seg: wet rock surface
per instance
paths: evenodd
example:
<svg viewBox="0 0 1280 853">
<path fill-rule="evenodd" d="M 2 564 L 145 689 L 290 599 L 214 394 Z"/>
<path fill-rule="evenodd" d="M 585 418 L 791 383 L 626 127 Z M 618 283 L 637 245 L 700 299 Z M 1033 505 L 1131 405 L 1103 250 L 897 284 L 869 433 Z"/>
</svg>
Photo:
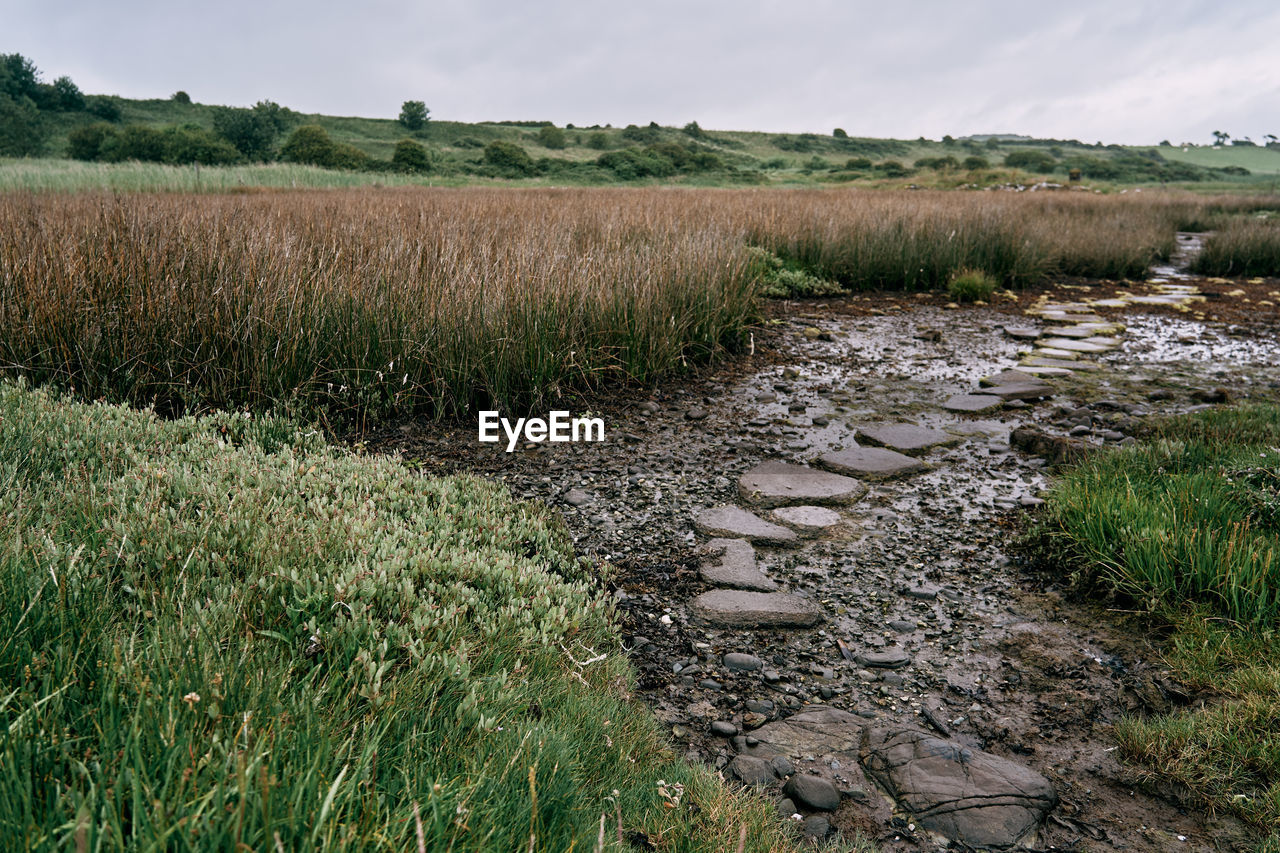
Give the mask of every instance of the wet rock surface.
<svg viewBox="0 0 1280 853">
<path fill-rule="evenodd" d="M 1219 850 L 1243 846 L 1239 825 L 1145 793 L 1118 760 L 1111 726 L 1124 715 L 1170 712 L 1187 697 L 1169 681 L 1143 622 L 1065 597 L 1060 576 L 1026 574 L 1008 544 L 1051 480 L 1054 458 L 1135 440 L 1148 418 L 1214 404 L 1198 399 L 1221 388 L 1221 399 L 1280 398 L 1280 344 L 1273 329 L 1198 319 L 1184 301 L 1144 307 L 1128 297 L 1160 293 L 1159 284 L 1055 291 L 1008 309 L 923 307 L 909 298 L 873 297 L 778 307 L 775 326 L 757 332 L 757 354 L 694 383 L 670 386 L 601 405 L 609 435 L 604 445 L 531 445 L 509 455 L 475 443 L 474 429 L 404 434 L 392 429 L 386 441 L 431 473 L 468 470 L 503 479 L 517 496 L 546 501 L 562 513 L 581 554 L 617 567 L 611 588 L 638 679 L 636 691 L 668 726 L 678 750 L 738 778 L 751 778 L 785 813 L 826 820 L 825 831 L 862 832 L 886 850 L 935 850 L 943 832 L 921 823 L 906 789 L 868 774 L 862 752 L 864 730 L 872 728 L 931 737 L 1009 762 L 1047 780 L 1059 800 L 1034 840 L 1040 849 Z M 738 479 L 766 461 L 829 470 L 856 480 L 867 489 L 854 503 L 832 506 L 842 521 L 833 531 L 805 539 L 741 496 Z M 728 589 L 728 581 L 702 576 L 710 539 L 752 539 L 737 526 L 747 515 L 790 538 L 756 538 L 754 572 L 820 617 L 804 627 L 707 620 L 707 599 L 764 592 Z M 828 464 L 842 453 L 868 451 L 857 431 L 884 423 L 907 423 L 946 434 L 952 443 L 921 447 L 898 476 Z M 986 413 L 948 412 L 941 404 L 952 396 L 983 392 L 979 380 L 1019 366 L 1071 369 L 1046 378 L 1051 397 L 1006 403 Z M 1119 345 L 1082 358 L 1047 356 L 1039 344 L 1057 328 L 1095 322 L 1122 326 Z M 835 811 L 818 811 L 783 794 L 788 779 L 798 774 L 823 778 L 841 794 Z M 734 510 L 732 532 L 699 514 L 716 507 Z M 574 488 L 591 497 L 578 507 L 561 500 Z M 1040 338 L 1009 336 L 1009 327 L 1042 330 Z M 747 655 L 761 666 L 742 666 L 728 655 Z M 697 421 L 685 417 L 695 407 L 710 413 Z"/>
</svg>

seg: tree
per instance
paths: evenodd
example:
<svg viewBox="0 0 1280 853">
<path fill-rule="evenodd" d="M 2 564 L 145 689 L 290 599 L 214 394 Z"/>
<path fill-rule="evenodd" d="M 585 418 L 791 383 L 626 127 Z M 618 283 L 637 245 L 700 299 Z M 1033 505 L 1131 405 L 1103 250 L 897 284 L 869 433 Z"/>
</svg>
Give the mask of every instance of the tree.
<svg viewBox="0 0 1280 853">
<path fill-rule="evenodd" d="M 185 90 L 177 90 L 171 97 L 172 101 L 179 104 L 188 105 L 192 103 L 190 96 Z"/>
<path fill-rule="evenodd" d="M 93 124 L 82 126 L 71 131 L 68 136 L 68 156 L 74 159 L 90 161 L 99 159 L 104 143 L 107 139 L 115 137 L 118 133 L 113 125 L 105 122 L 98 122 Z"/>
<path fill-rule="evenodd" d="M 562 130 L 552 125 L 545 125 L 539 129 L 537 137 L 540 144 L 544 147 L 550 149 L 563 149 L 566 145 L 566 136 Z"/>
<path fill-rule="evenodd" d="M 219 107 L 214 112 L 213 119 L 214 129 L 229 142 L 248 160 L 261 162 L 272 158 L 276 139 L 286 124 L 286 112 L 277 104 L 271 101 L 261 101 L 248 109 Z"/>
<path fill-rule="evenodd" d="M 1218 130 L 1214 130 L 1212 134 L 1215 140 L 1215 145 L 1222 145 L 1226 143 L 1226 141 L 1230 139 L 1230 134 Z"/>
<path fill-rule="evenodd" d="M 846 131 L 842 128 L 836 128 L 833 130 L 832 137 L 839 139 L 847 139 L 848 135 Z"/>
<path fill-rule="evenodd" d="M 281 149 L 281 156 L 288 161 L 338 169 L 360 169 L 368 164 L 368 155 L 351 145 L 334 142 L 323 128 L 317 125 L 303 125 L 294 130 Z"/>
<path fill-rule="evenodd" d="M 429 110 L 422 101 L 410 100 L 403 102 L 399 122 L 406 128 L 413 131 L 423 128 L 429 120 Z"/>
<path fill-rule="evenodd" d="M 56 79 L 51 86 L 50 99 L 52 108 L 59 111 L 70 112 L 76 112 L 83 111 L 86 107 L 86 100 L 80 89 L 69 77 L 65 75 Z"/>
<path fill-rule="evenodd" d="M 430 170 L 430 161 L 428 153 L 425 147 L 412 139 L 402 139 L 396 144 L 391 162 L 395 168 L 401 171 L 412 172 L 426 172 Z"/>
<path fill-rule="evenodd" d="M 499 140 L 490 143 L 485 149 L 484 156 L 485 164 L 493 167 L 508 176 L 524 176 L 534 172 L 535 165 L 528 154 L 521 146 L 508 142 Z"/>
<path fill-rule="evenodd" d="M 0 155 L 15 156 L 26 156 L 38 154 L 42 151 L 47 133 L 47 128 L 33 100 L 25 95 L 15 98 L 7 94 L 0 93 Z"/>
<path fill-rule="evenodd" d="M 705 135 L 703 131 L 696 120 L 688 123 L 682 128 L 683 132 L 694 139 L 702 139 Z"/>
<path fill-rule="evenodd" d="M 16 100 L 23 97 L 30 99 L 33 103 L 39 100 L 39 72 L 33 62 L 20 54 L 0 54 L 0 93 Z"/>
<path fill-rule="evenodd" d="M 87 110 L 90 114 L 108 122 L 118 122 L 122 116 L 122 109 L 118 98 L 111 96 L 92 96 L 88 99 Z"/>
</svg>

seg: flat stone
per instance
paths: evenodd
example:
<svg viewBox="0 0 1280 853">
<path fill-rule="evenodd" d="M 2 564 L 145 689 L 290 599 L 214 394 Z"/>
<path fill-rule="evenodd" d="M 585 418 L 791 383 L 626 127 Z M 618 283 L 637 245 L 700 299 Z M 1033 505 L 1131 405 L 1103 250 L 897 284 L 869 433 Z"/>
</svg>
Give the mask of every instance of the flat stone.
<svg viewBox="0 0 1280 853">
<path fill-rule="evenodd" d="M 1101 346 L 1112 347 L 1118 347 L 1123 343 L 1122 339 L 1111 336 L 1096 335 L 1081 340 L 1085 343 L 1089 343 Z"/>
<path fill-rule="evenodd" d="M 564 494 L 563 501 L 571 506 L 578 507 L 591 502 L 592 498 L 590 494 L 578 488 L 573 488 Z"/>
<path fill-rule="evenodd" d="M 706 557 L 700 567 L 700 575 L 707 583 L 720 586 L 769 592 L 778 589 L 777 584 L 766 576 L 758 569 L 755 551 L 749 542 L 743 539 L 716 538 L 710 541 L 700 550 Z"/>
<path fill-rule="evenodd" d="M 729 765 L 729 771 L 744 784 L 750 786 L 762 786 L 772 784 L 776 778 L 772 765 L 768 760 L 745 755 L 736 755 Z"/>
<path fill-rule="evenodd" d="M 1053 336 L 1077 339 L 1090 337 L 1094 334 L 1093 330 L 1079 326 L 1065 326 L 1055 328 L 1051 330 Z"/>
<path fill-rule="evenodd" d="M 1101 353 L 1113 348 L 1115 346 L 1105 346 L 1083 340 L 1076 340 L 1056 337 L 1044 339 L 1040 342 L 1047 348 L 1086 353 Z"/>
<path fill-rule="evenodd" d="M 786 795 L 799 804 L 818 811 L 834 811 L 840 806 L 840 792 L 827 780 L 818 776 L 803 774 L 792 775 L 783 789 Z"/>
<path fill-rule="evenodd" d="M 886 447 L 899 452 L 910 455 L 920 454 L 933 447 L 956 444 L 961 439 L 944 431 L 920 426 L 908 423 L 889 423 L 870 426 L 858 429 L 856 437 L 869 443 Z"/>
<path fill-rule="evenodd" d="M 738 727 L 731 722 L 723 721 L 713 721 L 710 725 L 710 731 L 717 736 L 726 737 L 735 737 L 738 733 Z"/>
<path fill-rule="evenodd" d="M 1082 370 L 1091 371 L 1101 369 L 1097 363 L 1084 360 L 1067 360 L 1036 356 L 1030 356 L 1023 361 L 1020 367 L 1024 369 L 1033 367 L 1052 368 L 1061 368 L 1073 370 Z"/>
<path fill-rule="evenodd" d="M 725 654 L 723 658 L 723 663 L 726 668 L 732 671 L 741 672 L 748 672 L 763 669 L 764 663 L 762 659 L 754 655 L 734 652 Z"/>
<path fill-rule="evenodd" d="M 790 594 L 778 592 L 764 592 L 718 589 L 703 593 L 692 600 L 690 606 L 693 613 L 711 624 L 722 627 L 762 628 L 785 627 L 809 627 L 824 621 L 824 616 L 814 603 Z"/>
<path fill-rule="evenodd" d="M 859 664 L 868 668 L 895 669 L 905 666 L 910 662 L 911 656 L 903 649 L 897 647 L 863 653 L 855 656 L 855 661 Z"/>
<path fill-rule="evenodd" d="M 859 749 L 865 720 L 845 711 L 824 706 L 812 706 L 784 720 L 770 723 L 753 732 L 756 743 L 739 745 L 735 740 L 740 752 L 754 756 L 771 759 L 779 755 L 797 757 L 805 755 L 852 754 L 855 758 Z"/>
<path fill-rule="evenodd" d="M 838 513 L 825 507 L 809 506 L 790 506 L 777 508 L 771 511 L 770 515 L 776 520 L 796 530 L 802 534 L 814 534 L 819 533 L 840 523 L 841 518 Z"/>
<path fill-rule="evenodd" d="M 1126 299 L 1117 298 L 1113 299 L 1104 299 L 1091 301 L 1089 304 L 1094 307 L 1117 308 L 1121 308 L 1126 307 L 1130 302 Z"/>
<path fill-rule="evenodd" d="M 1027 382 L 1013 383 L 985 389 L 985 393 L 998 397 L 1003 400 L 1036 400 L 1052 396 L 1055 390 L 1053 386 L 1041 381 L 1032 380 Z"/>
<path fill-rule="evenodd" d="M 974 413 L 988 411 L 1000 407 L 1004 401 L 999 397 L 986 394 L 966 394 L 953 396 L 943 403 L 943 408 L 950 411 Z"/>
<path fill-rule="evenodd" d="M 887 480 L 919 473 L 929 469 L 926 465 L 918 460 L 895 451 L 879 447 L 856 447 L 824 454 L 817 460 L 817 464 L 833 471 L 871 481 Z"/>
<path fill-rule="evenodd" d="M 699 512 L 694 518 L 694 524 L 702 532 L 711 536 L 746 539 L 754 543 L 788 546 L 798 544 L 799 536 L 790 529 L 771 523 L 748 511 L 733 505 L 723 505 Z"/>
<path fill-rule="evenodd" d="M 924 732 L 897 728 L 870 728 L 864 731 L 860 755 L 865 770 L 923 827 L 970 847 L 1013 847 L 1029 837 L 1057 802 L 1057 795 L 1049 781 L 1035 771 L 1014 762 Z"/>
<path fill-rule="evenodd" d="M 1042 335 L 1043 331 L 1034 327 L 1005 326 L 1003 330 L 1005 334 L 1013 338 L 1023 340 L 1034 340 Z"/>
<path fill-rule="evenodd" d="M 825 840 L 830 831 L 830 824 L 827 818 L 821 815 L 815 814 L 805 818 L 803 822 L 803 832 L 806 837 L 819 841 Z"/>
<path fill-rule="evenodd" d="M 988 387 L 1012 384 L 1014 383 L 1034 381 L 1034 377 L 1014 369 L 1008 369 L 996 374 L 984 377 L 979 380 L 979 386 Z"/>
<path fill-rule="evenodd" d="M 857 480 L 841 475 L 784 462 L 770 461 L 759 464 L 739 479 L 739 491 L 744 500 L 768 507 L 799 504 L 849 504 L 855 502 L 866 493 L 867 487 Z"/>
<path fill-rule="evenodd" d="M 1054 358 L 1062 360 L 1071 360 L 1080 358 L 1080 353 L 1056 348 L 1046 347 L 1040 347 L 1035 350 L 1034 356 Z"/>
<path fill-rule="evenodd" d="M 1019 365 L 1019 369 L 1036 377 L 1061 377 L 1071 375 L 1074 371 L 1068 368 L 1052 367 L 1043 367 L 1024 364 Z"/>
</svg>

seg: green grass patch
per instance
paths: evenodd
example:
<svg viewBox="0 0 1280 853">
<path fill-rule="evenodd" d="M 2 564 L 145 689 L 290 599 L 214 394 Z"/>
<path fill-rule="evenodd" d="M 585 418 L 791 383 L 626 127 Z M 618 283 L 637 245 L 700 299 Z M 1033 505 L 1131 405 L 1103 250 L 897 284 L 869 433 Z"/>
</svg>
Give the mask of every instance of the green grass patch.
<svg viewBox="0 0 1280 853">
<path fill-rule="evenodd" d="M 820 278 L 807 271 L 794 261 L 788 262 L 764 249 L 753 247 L 749 249 L 757 274 L 760 278 L 760 292 L 762 296 L 773 298 L 792 298 L 835 295 L 843 291 L 837 282 Z"/>
<path fill-rule="evenodd" d="M 1267 216 L 1233 217 L 1222 224 L 1221 229 L 1208 238 L 1201 253 L 1194 262 L 1193 269 L 1200 274 L 1218 276 L 1280 276 L 1280 219 Z"/>
<path fill-rule="evenodd" d="M 1280 655 L 1275 634 L 1280 612 L 1280 406 L 1258 404 L 1170 419 L 1157 425 L 1148 443 L 1098 454 L 1062 476 L 1028 539 L 1033 554 L 1050 570 L 1070 573 L 1078 585 L 1140 605 L 1171 629 L 1167 661 L 1179 679 L 1211 698 L 1203 709 L 1146 719 L 1129 719 L 1116 727 L 1124 757 L 1151 783 L 1178 783 L 1209 808 L 1235 812 L 1280 844 L 1280 733 Z"/>
<path fill-rule="evenodd" d="M 998 282 L 995 278 L 980 270 L 965 269 L 958 271 L 952 276 L 947 289 L 949 296 L 957 301 L 966 302 L 984 301 L 990 298 L 998 286 Z"/>
<path fill-rule="evenodd" d="M 512 502 L 503 488 L 469 476 L 428 480 L 391 458 L 360 456 L 336 449 L 282 421 L 231 414 L 167 421 L 127 408 L 67 402 L 5 383 L 0 386 L 0 662 L 0 845 L 3 849 L 332 850 L 593 850 L 606 815 L 605 850 L 621 850 L 616 833 L 642 833 L 666 850 L 732 850 L 745 826 L 751 850 L 787 849 L 790 844 L 768 804 L 729 794 L 709 772 L 675 758 L 644 708 L 626 696 L 633 677 L 591 566 L 575 558 L 564 526 L 542 505 Z"/>
</svg>

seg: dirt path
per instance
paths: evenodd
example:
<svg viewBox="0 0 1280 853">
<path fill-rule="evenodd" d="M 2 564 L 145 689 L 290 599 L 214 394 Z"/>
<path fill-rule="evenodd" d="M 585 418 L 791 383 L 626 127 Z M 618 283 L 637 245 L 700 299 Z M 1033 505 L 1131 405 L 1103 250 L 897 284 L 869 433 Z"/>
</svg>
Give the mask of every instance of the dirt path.
<svg viewBox="0 0 1280 853">
<path fill-rule="evenodd" d="M 405 427 L 372 443 L 401 450 L 429 471 L 474 470 L 505 479 L 516 494 L 560 505 L 582 552 L 617 565 L 616 595 L 644 696 L 690 756 L 764 788 L 787 820 L 797 813 L 812 836 L 857 829 L 889 850 L 934 850 L 959 837 L 975 845 L 1013 839 L 1038 849 L 1226 850 L 1242 845 L 1243 828 L 1136 790 L 1115 757 L 1109 726 L 1120 716 L 1169 710 L 1188 699 L 1163 671 L 1139 621 L 1062 598 L 1059 578 L 1027 575 L 1008 555 L 1008 541 L 1051 478 L 1042 455 L 1069 452 L 1071 445 L 1126 443 L 1146 415 L 1183 411 L 1232 397 L 1280 397 L 1280 339 L 1238 336 L 1225 324 L 1137 313 L 1185 306 L 1196 288 L 1171 269 L 1118 304 L 1091 307 L 1057 294 L 1021 318 L 989 308 L 888 307 L 878 313 L 817 304 L 777 322 L 754 366 L 695 387 L 655 393 L 605 409 L 610 439 L 603 445 L 535 445 L 510 455 L 479 446 L 472 430 Z M 886 422 L 933 429 L 892 480 L 859 469 L 869 454 L 851 449 L 904 438 L 874 429 Z M 797 541 L 771 546 L 777 532 L 724 529 L 729 522 L 700 515 L 719 506 L 748 510 Z M 981 399 L 954 400 L 1020 363 L 1030 374 L 1001 376 Z M 775 505 L 824 504 L 824 509 L 774 514 Z M 855 477 L 808 481 L 825 466 Z M 720 544 L 726 555 L 705 552 L 709 539 L 752 540 Z M 723 592 L 726 585 L 773 587 L 772 592 Z M 761 462 L 796 466 L 755 472 Z"/>
</svg>

